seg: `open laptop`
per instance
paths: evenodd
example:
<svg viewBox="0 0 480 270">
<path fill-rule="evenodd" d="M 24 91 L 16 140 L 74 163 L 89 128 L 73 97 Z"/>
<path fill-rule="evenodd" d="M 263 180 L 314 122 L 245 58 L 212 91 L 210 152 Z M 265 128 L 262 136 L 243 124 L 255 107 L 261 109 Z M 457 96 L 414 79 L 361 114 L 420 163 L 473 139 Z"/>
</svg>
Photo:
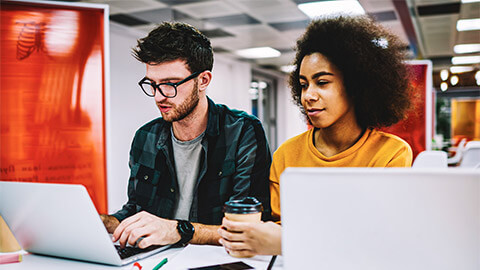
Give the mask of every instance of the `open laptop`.
<svg viewBox="0 0 480 270">
<path fill-rule="evenodd" d="M 0 182 L 0 214 L 9 226 L 17 240 L 24 250 L 33 253 L 114 265 L 124 265 L 157 253 L 170 246 L 163 246 L 145 250 L 137 254 L 139 248 L 130 250 L 118 252 L 96 210 L 85 187 L 81 185 L 61 184 L 52 184 L 17 182 Z"/>
<path fill-rule="evenodd" d="M 463 269 L 480 269 L 480 170 L 442 169 L 436 171 L 407 168 L 288 168 L 281 176 L 282 249 L 285 269 L 410 269 Z"/>
</svg>

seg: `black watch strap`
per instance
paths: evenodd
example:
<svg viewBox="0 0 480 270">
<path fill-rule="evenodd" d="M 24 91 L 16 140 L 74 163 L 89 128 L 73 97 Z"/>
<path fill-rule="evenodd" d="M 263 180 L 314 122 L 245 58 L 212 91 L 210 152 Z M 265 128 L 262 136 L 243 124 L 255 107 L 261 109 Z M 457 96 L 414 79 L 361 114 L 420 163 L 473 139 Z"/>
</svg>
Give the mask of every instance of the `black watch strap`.
<svg viewBox="0 0 480 270">
<path fill-rule="evenodd" d="M 185 244 L 189 242 L 193 237 L 195 231 L 194 227 L 189 221 L 183 220 L 177 220 L 177 230 L 179 233 L 181 237 L 180 241 L 176 243 L 179 244 Z"/>
</svg>

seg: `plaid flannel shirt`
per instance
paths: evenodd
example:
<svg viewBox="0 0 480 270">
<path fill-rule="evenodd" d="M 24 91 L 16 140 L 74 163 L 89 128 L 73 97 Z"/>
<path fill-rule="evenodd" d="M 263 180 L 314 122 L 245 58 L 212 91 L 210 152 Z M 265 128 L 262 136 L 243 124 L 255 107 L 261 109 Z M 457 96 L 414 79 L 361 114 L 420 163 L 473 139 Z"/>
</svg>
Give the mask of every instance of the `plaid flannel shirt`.
<svg viewBox="0 0 480 270">
<path fill-rule="evenodd" d="M 269 220 L 271 215 L 269 184 L 268 178 L 271 161 L 271 156 L 262 125 L 258 119 L 244 112 L 230 109 L 224 105 L 216 104 L 208 98 L 208 121 L 205 135 L 201 142 L 203 150 L 201 156 L 201 163 L 199 175 L 195 188 L 189 221 L 207 224 L 220 224 L 223 217 L 222 209 L 225 202 L 232 199 L 237 199 L 247 196 L 253 196 L 262 202 L 264 209 L 262 219 Z M 179 195 L 178 184 L 175 170 L 171 138 L 171 123 L 165 121 L 161 118 L 157 118 L 141 127 L 136 133 L 131 147 L 129 164 L 131 171 L 128 186 L 128 201 L 120 210 L 113 215 L 120 221 L 140 211 L 146 211 L 163 218 L 172 219 L 175 205 Z"/>
</svg>

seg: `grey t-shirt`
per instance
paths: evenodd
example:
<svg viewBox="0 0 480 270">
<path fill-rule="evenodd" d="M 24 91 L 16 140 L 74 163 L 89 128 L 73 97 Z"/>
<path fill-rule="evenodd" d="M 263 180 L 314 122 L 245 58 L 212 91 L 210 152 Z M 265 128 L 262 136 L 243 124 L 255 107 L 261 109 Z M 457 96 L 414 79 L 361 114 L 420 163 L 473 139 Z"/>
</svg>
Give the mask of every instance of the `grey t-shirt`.
<svg viewBox="0 0 480 270">
<path fill-rule="evenodd" d="M 205 132 L 192 140 L 188 141 L 180 141 L 174 136 L 172 128 L 172 140 L 173 152 L 177 177 L 179 196 L 174 209 L 174 219 L 188 220 L 193 198 L 193 194 L 199 172 L 202 149 L 201 141 L 204 136 Z"/>
</svg>

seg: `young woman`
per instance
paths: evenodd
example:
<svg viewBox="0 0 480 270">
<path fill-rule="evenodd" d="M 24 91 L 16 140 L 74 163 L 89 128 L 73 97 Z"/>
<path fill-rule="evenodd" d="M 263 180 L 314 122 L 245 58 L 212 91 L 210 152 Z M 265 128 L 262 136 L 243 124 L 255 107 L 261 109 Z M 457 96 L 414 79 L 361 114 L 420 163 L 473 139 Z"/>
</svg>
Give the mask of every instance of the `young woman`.
<svg viewBox="0 0 480 270">
<path fill-rule="evenodd" d="M 411 148 L 405 141 L 394 135 L 379 131 L 377 127 L 389 126 L 401 120 L 410 106 L 410 90 L 407 68 L 403 62 L 407 46 L 395 36 L 366 16 L 329 18 L 313 21 L 308 27 L 305 33 L 297 42 L 295 63 L 296 69 L 290 74 L 290 84 L 293 98 L 307 118 L 313 128 L 283 143 L 274 154 L 270 174 L 270 184 L 272 217 L 280 224 L 280 212 L 279 181 L 281 173 L 288 167 L 411 167 L 412 157 Z M 219 242 L 229 251 L 234 251 L 246 256 L 259 254 L 268 255 L 281 254 L 281 228 L 279 224 L 271 222 L 261 223 L 248 223 L 234 222 L 224 219 L 219 233 L 222 238 Z"/>
</svg>

